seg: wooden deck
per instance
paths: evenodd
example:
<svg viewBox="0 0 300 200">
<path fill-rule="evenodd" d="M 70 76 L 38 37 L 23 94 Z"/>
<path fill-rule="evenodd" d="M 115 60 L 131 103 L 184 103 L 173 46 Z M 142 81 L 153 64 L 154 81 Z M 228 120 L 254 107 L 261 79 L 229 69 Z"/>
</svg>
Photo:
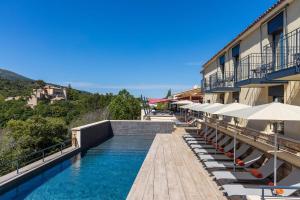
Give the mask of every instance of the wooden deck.
<svg viewBox="0 0 300 200">
<path fill-rule="evenodd" d="M 145 200 L 160 199 L 164 200 L 168 199 L 185 200 L 193 199 L 202 200 L 225 200 L 226 198 L 218 188 L 218 187 L 198 160 L 182 139 L 183 129 L 178 129 L 172 134 L 157 134 L 144 162 L 132 187 L 127 198 L 129 200 Z"/>
</svg>

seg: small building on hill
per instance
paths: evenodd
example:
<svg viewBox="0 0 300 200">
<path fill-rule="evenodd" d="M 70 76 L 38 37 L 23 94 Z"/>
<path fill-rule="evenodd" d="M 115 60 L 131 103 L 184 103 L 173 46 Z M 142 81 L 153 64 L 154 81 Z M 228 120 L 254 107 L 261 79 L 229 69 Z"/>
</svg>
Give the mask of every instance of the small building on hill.
<svg viewBox="0 0 300 200">
<path fill-rule="evenodd" d="M 32 108 L 36 106 L 40 100 L 50 100 L 51 103 L 53 103 L 56 101 L 67 100 L 67 93 L 66 88 L 49 85 L 47 85 L 42 88 L 37 89 L 33 89 L 33 92 L 29 99 L 28 98 L 27 104 Z"/>
</svg>

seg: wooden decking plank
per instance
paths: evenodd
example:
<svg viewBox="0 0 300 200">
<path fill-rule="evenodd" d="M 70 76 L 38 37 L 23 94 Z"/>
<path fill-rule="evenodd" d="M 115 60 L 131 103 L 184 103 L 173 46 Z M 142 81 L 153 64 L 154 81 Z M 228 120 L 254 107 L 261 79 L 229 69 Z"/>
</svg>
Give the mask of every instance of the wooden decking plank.
<svg viewBox="0 0 300 200">
<path fill-rule="evenodd" d="M 169 195 L 167 179 L 166 171 L 165 167 L 164 156 L 164 149 L 163 145 L 158 146 L 158 150 L 155 162 L 154 172 L 154 200 L 165 200 L 169 199 Z"/>
<path fill-rule="evenodd" d="M 171 200 L 186 200 L 182 186 L 182 184 L 175 165 L 172 153 L 171 146 L 168 142 L 165 136 L 163 142 L 163 143 L 165 147 L 164 156 L 165 156 L 166 170 L 168 182 L 169 191 L 169 195 Z"/>
<path fill-rule="evenodd" d="M 159 146 L 159 138 L 155 137 L 147 155 L 137 176 L 127 197 L 127 199 L 138 200 L 142 199 L 144 195 L 145 189 L 146 191 L 149 175 L 150 177 L 151 170 L 154 166 L 153 165 L 155 158 L 158 146 Z"/>
<path fill-rule="evenodd" d="M 213 199 L 224 200 L 226 199 L 208 173 L 197 158 L 189 148 L 182 138 L 183 130 L 178 130 L 170 134 L 157 134 L 154 141 L 133 185 L 127 199 L 131 200 L 133 199 L 138 200 L 169 199 L 180 200 L 191 199 L 204 200 Z"/>
</svg>

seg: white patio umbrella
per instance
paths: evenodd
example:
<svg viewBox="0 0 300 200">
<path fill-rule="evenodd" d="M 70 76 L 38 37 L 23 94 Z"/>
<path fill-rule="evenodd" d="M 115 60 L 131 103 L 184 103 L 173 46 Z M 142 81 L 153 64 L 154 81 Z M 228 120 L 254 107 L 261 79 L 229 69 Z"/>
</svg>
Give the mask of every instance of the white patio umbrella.
<svg viewBox="0 0 300 200">
<path fill-rule="evenodd" d="M 187 110 L 188 110 L 194 106 L 201 104 L 199 103 L 190 103 L 192 104 L 188 104 L 181 106 L 180 107 L 180 113 L 183 108 L 185 116 L 185 121 L 187 120 L 186 117 L 187 118 L 186 114 L 187 116 Z"/>
<path fill-rule="evenodd" d="M 226 104 L 220 108 L 216 107 L 209 110 L 211 111 L 208 111 L 212 114 L 219 115 L 224 115 L 224 113 L 241 109 L 245 108 L 249 108 L 250 106 L 243 104 L 242 104 L 235 102 L 236 103 Z M 234 154 L 233 158 L 234 170 L 235 172 L 236 160 L 236 132 L 234 132 Z"/>
<path fill-rule="evenodd" d="M 225 106 L 223 105 L 225 104 L 216 103 L 214 103 L 210 105 L 205 107 L 200 108 L 199 110 L 206 113 L 211 113 L 213 109 L 214 110 L 217 110 Z M 218 144 L 218 119 L 216 122 L 215 132 L 216 138 L 215 136 L 216 140 L 216 148 Z M 214 152 L 217 152 L 217 148 L 216 151 Z"/>
<path fill-rule="evenodd" d="M 174 102 L 170 104 L 184 105 L 188 104 L 192 104 L 194 102 L 187 100 L 182 100 L 175 102 Z"/>
<path fill-rule="evenodd" d="M 204 104 L 199 104 L 194 106 L 190 108 L 190 110 L 195 111 L 199 113 L 199 111 L 200 109 L 213 104 L 208 103 L 202 103 Z M 207 133 L 207 122 L 205 117 L 205 133 Z M 205 135 L 206 137 L 206 134 Z"/>
<path fill-rule="evenodd" d="M 300 107 L 292 105 L 279 103 L 280 102 L 274 102 L 272 103 L 266 104 L 238 110 L 234 111 L 228 112 L 223 113 L 223 115 L 251 120 L 263 120 L 268 121 L 271 123 L 276 123 L 275 131 L 274 136 L 274 184 L 276 187 L 277 179 L 277 172 L 276 168 L 277 164 L 277 124 L 284 121 L 300 121 Z"/>
</svg>

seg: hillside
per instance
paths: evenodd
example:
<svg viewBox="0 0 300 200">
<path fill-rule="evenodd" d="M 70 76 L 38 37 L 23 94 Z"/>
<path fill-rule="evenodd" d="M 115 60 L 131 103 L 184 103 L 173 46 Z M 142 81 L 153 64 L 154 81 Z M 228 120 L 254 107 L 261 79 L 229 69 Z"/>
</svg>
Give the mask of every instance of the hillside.
<svg viewBox="0 0 300 200">
<path fill-rule="evenodd" d="M 4 69 L 1 69 L 0 67 L 0 78 L 3 79 L 14 81 L 16 80 L 23 81 L 27 81 L 32 82 L 33 80 L 29 78 L 23 76 L 14 72 Z"/>
</svg>

